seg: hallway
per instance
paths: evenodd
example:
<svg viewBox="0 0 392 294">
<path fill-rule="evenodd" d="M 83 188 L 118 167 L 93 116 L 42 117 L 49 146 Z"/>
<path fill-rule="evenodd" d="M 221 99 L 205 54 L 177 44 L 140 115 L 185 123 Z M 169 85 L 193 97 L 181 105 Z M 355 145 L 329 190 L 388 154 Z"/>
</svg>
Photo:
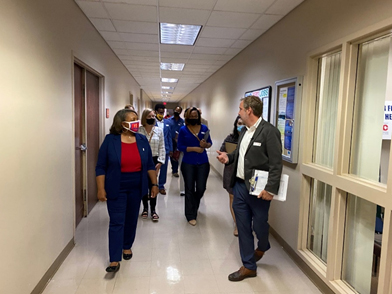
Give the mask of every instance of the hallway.
<svg viewBox="0 0 392 294">
<path fill-rule="evenodd" d="M 280 294 L 312 294 L 321 293 L 285 253 L 274 239 L 271 239 L 271 249 L 258 264 L 258 276 L 238 283 L 228 282 L 227 275 L 241 267 L 237 238 L 233 236 L 233 227 L 228 203 L 229 197 L 222 187 L 221 180 L 214 171 L 211 171 L 208 181 L 207 190 L 202 200 L 197 226 L 193 227 L 187 223 L 183 213 L 184 198 L 179 196 L 178 181 L 168 171 L 167 195 L 158 195 L 158 205 L 159 223 L 154 223 L 149 219 L 139 219 L 136 239 L 133 248 L 133 258 L 129 261 L 122 261 L 120 271 L 114 276 L 105 272 L 108 261 L 107 239 L 108 219 L 105 203 L 98 203 L 88 218 L 83 219 L 76 232 L 76 245 L 45 290 L 43 294 L 90 294 L 111 293 L 115 294 L 128 293 L 142 294 L 146 293 L 157 294 L 176 293 L 247 293 Z"/>
</svg>

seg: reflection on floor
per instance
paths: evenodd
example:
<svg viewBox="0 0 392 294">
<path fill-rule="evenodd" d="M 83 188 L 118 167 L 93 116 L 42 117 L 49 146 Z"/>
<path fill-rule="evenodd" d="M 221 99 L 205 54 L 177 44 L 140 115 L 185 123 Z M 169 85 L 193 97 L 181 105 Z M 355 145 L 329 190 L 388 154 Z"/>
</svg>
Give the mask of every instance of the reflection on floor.
<svg viewBox="0 0 392 294">
<path fill-rule="evenodd" d="M 229 196 L 222 187 L 221 179 L 211 170 L 206 193 L 202 200 L 196 227 L 188 224 L 184 216 L 184 197 L 179 196 L 178 179 L 168 174 L 167 195 L 159 195 L 157 209 L 160 219 L 156 224 L 149 219 L 139 219 L 137 234 L 133 249 L 133 258 L 128 261 L 122 261 L 120 271 L 115 275 L 106 273 L 105 269 L 108 264 L 108 250 L 107 239 L 108 217 L 105 203 L 98 203 L 89 216 L 83 219 L 76 232 L 76 246 L 46 288 L 43 294 L 90 294 L 111 293 L 115 294 L 128 293 L 136 294 L 197 293 L 252 293 L 275 294 L 314 294 L 321 293 L 285 253 L 274 239 L 270 239 L 272 247 L 258 264 L 258 277 L 234 283 L 228 281 L 227 276 L 241 266 L 237 238 L 233 236 L 233 224 L 229 210 Z"/>
</svg>

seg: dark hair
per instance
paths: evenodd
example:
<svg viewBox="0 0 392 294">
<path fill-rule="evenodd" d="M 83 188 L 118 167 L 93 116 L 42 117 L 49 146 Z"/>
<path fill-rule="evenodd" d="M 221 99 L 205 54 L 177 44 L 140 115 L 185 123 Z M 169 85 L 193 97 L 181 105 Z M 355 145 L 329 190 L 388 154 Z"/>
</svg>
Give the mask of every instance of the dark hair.
<svg viewBox="0 0 392 294">
<path fill-rule="evenodd" d="M 155 111 L 158 111 L 158 109 L 163 108 L 161 109 L 166 109 L 166 106 L 163 104 L 156 104 L 155 107 Z"/>
<path fill-rule="evenodd" d="M 242 102 L 243 100 L 243 106 L 246 110 L 250 108 L 252 109 L 254 115 L 258 117 L 262 116 L 263 110 L 263 103 L 259 97 L 255 96 L 248 96 L 241 99 Z"/>
<path fill-rule="evenodd" d="M 137 112 L 131 109 L 120 109 L 115 115 L 113 119 L 113 123 L 110 129 L 110 134 L 115 134 L 117 135 L 122 133 L 123 131 L 122 122 L 126 120 L 126 118 L 129 113 L 133 113 L 137 115 L 138 116 Z"/>
<path fill-rule="evenodd" d="M 237 129 L 237 125 L 238 121 L 240 118 L 240 116 L 237 116 L 234 122 L 233 135 L 235 140 L 238 141 L 239 135 L 239 133 Z"/>
<path fill-rule="evenodd" d="M 182 113 L 182 109 L 183 110 L 181 106 L 177 105 L 179 106 L 176 106 L 174 110 L 177 108 L 180 108 Z"/>
<path fill-rule="evenodd" d="M 201 125 L 201 116 L 199 110 L 195 107 L 191 107 L 193 108 L 189 108 L 186 110 L 185 117 L 185 125 L 189 125 L 189 122 L 188 121 L 192 111 L 197 111 L 198 114 L 197 125 Z"/>
</svg>

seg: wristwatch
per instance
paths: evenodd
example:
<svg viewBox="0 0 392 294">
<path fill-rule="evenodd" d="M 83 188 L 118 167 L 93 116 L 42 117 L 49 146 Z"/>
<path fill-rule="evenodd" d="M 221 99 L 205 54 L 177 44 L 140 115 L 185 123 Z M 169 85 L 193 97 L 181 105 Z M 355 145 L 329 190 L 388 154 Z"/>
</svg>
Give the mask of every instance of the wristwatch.
<svg viewBox="0 0 392 294">
<path fill-rule="evenodd" d="M 159 186 L 158 184 L 152 184 L 152 186 L 160 187 Z"/>
</svg>

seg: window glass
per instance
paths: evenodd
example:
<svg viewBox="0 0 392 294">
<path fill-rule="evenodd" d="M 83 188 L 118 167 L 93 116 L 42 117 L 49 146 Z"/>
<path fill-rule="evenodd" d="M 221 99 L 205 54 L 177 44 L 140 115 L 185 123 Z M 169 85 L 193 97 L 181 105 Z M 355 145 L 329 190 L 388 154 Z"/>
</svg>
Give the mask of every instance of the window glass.
<svg viewBox="0 0 392 294">
<path fill-rule="evenodd" d="M 307 248 L 310 250 L 319 258 L 325 263 L 327 262 L 328 234 L 329 226 L 329 222 L 331 203 L 331 199 L 332 187 L 320 181 L 314 180 L 313 179 L 310 200 L 310 210 L 308 228 L 308 233 Z"/>
<path fill-rule="evenodd" d="M 334 157 L 334 149 L 338 101 L 340 72 L 341 62 L 341 52 L 340 52 L 319 58 L 318 81 L 316 108 L 315 112 L 316 116 L 313 158 L 313 162 L 332 169 Z"/>
</svg>

